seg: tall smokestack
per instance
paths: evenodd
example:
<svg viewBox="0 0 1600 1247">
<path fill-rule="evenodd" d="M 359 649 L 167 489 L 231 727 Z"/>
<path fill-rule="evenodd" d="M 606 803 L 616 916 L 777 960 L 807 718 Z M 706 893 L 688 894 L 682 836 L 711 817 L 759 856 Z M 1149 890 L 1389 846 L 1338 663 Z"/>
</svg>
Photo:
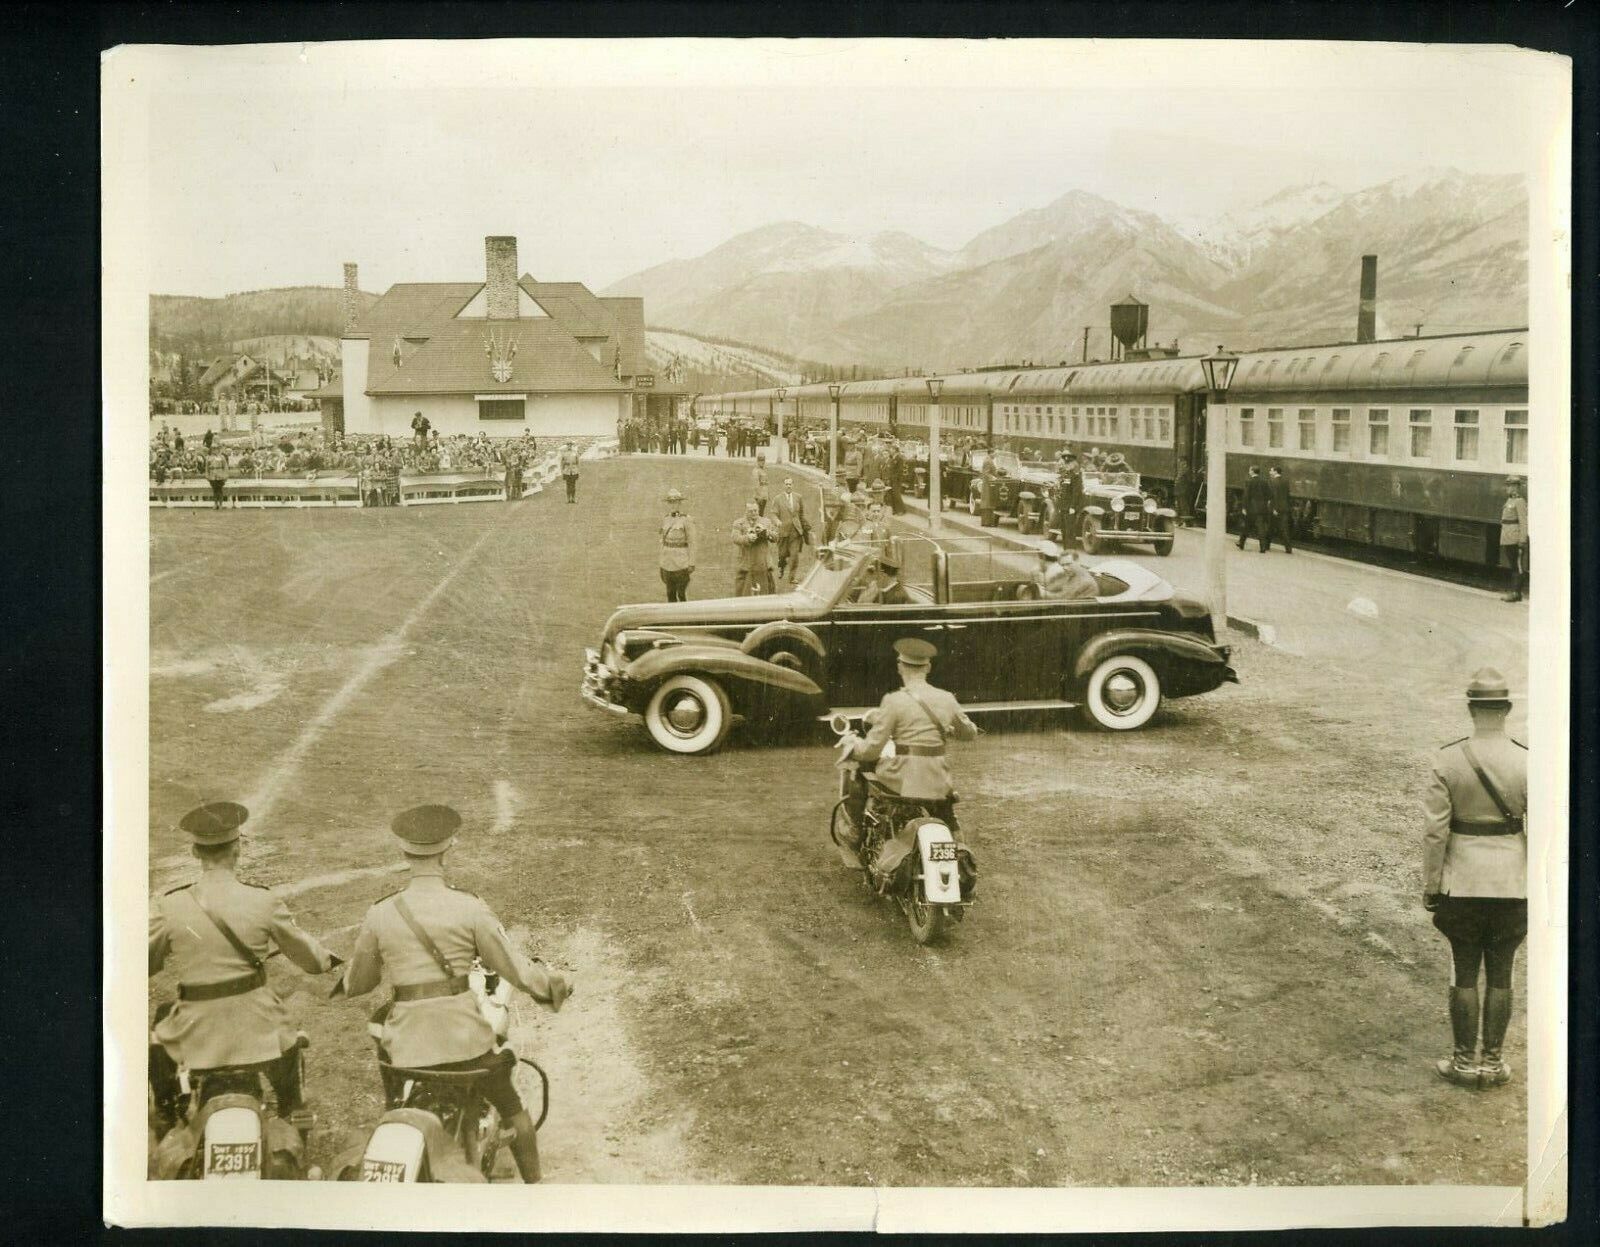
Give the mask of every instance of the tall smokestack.
<svg viewBox="0 0 1600 1247">
<path fill-rule="evenodd" d="M 1360 300 L 1356 341 L 1361 344 L 1376 340 L 1376 309 L 1377 255 L 1363 255 L 1360 291 Z"/>
<path fill-rule="evenodd" d="M 518 287 L 517 244 L 515 236 L 487 236 L 485 240 L 486 270 L 486 317 L 493 320 L 517 319 L 519 310 Z"/>
<path fill-rule="evenodd" d="M 343 266 L 344 280 L 342 299 L 343 321 L 343 334 L 347 336 L 354 330 L 358 315 L 358 292 L 357 263 L 345 262 Z"/>
</svg>

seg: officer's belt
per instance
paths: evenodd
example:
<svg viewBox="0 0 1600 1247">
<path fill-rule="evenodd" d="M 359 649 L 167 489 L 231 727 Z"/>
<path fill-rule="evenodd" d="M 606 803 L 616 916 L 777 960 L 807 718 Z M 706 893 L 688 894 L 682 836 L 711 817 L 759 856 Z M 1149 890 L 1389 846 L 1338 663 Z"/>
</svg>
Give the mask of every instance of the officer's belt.
<svg viewBox="0 0 1600 1247">
<path fill-rule="evenodd" d="M 404 985 L 395 985 L 393 989 L 393 998 L 395 1002 L 410 1002 L 419 1000 L 452 996 L 467 992 L 470 987 L 469 978 L 463 974 L 448 979 L 418 984 Z"/>
<path fill-rule="evenodd" d="M 1513 820 L 1499 819 L 1479 821 L 1452 819 L 1450 829 L 1451 835 L 1470 836 L 1497 836 L 1521 834 L 1524 830 L 1521 819 Z"/>
<path fill-rule="evenodd" d="M 947 752 L 944 746 L 922 746 L 912 745 L 903 747 L 903 752 L 909 756 L 920 757 L 943 757 Z"/>
<path fill-rule="evenodd" d="M 179 999 L 188 1002 L 207 1001 L 241 995 L 266 985 L 266 970 L 259 969 L 241 977 L 208 984 L 179 984 Z"/>
</svg>

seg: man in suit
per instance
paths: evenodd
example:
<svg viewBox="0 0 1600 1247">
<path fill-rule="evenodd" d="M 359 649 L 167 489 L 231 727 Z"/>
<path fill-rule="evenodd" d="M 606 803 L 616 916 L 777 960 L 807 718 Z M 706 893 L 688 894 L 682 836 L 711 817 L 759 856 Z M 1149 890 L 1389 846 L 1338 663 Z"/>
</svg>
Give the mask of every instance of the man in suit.
<svg viewBox="0 0 1600 1247">
<path fill-rule="evenodd" d="M 1075 599 L 1091 599 L 1098 596 L 1099 587 L 1092 574 L 1078 563 L 1075 550 L 1070 558 L 1064 559 L 1062 548 L 1053 541 L 1047 540 L 1040 543 L 1039 549 L 1040 565 L 1032 577 L 1041 598 L 1062 600 Z"/>
<path fill-rule="evenodd" d="M 1267 547 L 1266 525 L 1270 509 L 1270 492 L 1267 482 L 1261 477 L 1259 467 L 1252 465 L 1249 469 L 1243 493 L 1244 516 L 1238 544 L 1239 549 L 1244 550 L 1247 538 L 1254 535 L 1258 541 L 1259 548 L 1264 552 Z"/>
<path fill-rule="evenodd" d="M 1292 520 L 1292 507 L 1287 476 L 1275 464 L 1270 470 L 1268 485 L 1269 516 L 1265 531 L 1266 535 L 1262 545 L 1263 550 L 1269 549 L 1274 537 L 1283 545 L 1285 553 L 1292 554 L 1291 528 Z"/>
<path fill-rule="evenodd" d="M 1423 903 L 1450 944 L 1454 968 L 1448 1010 L 1453 1039 L 1453 1056 L 1435 1062 L 1439 1076 L 1458 1084 L 1482 1088 L 1507 1083 L 1512 1075 L 1501 1051 L 1511 1014 L 1513 960 L 1526 934 L 1527 802 L 1527 747 L 1505 733 L 1505 721 L 1512 705 L 1504 676 L 1489 667 L 1475 673 L 1466 693 L 1474 734 L 1444 746 L 1434 757 L 1431 785 L 1424 800 Z M 1487 981 L 1480 1006 L 1478 986 L 1480 966 Z M 1477 1057 L 1481 1019 L 1482 1058 Z"/>
<path fill-rule="evenodd" d="M 739 552 L 733 597 L 772 592 L 773 588 L 769 557 L 769 548 L 772 536 L 772 523 L 760 515 L 756 502 L 752 499 L 746 503 L 745 514 L 732 526 L 732 540 Z"/>
<path fill-rule="evenodd" d="M 772 502 L 773 516 L 777 526 L 778 576 L 785 577 L 792 586 L 796 581 L 803 547 L 810 542 L 811 531 L 802 496 L 795 492 L 793 478 L 786 476 L 783 482 L 783 489 Z"/>
</svg>

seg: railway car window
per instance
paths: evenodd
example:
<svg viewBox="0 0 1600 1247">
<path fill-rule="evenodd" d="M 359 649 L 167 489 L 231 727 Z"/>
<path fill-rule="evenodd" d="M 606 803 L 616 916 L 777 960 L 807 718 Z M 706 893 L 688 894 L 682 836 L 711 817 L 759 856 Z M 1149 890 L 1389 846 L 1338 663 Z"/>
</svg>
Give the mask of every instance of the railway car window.
<svg viewBox="0 0 1600 1247">
<path fill-rule="evenodd" d="M 1479 412 L 1475 409 L 1457 409 L 1454 414 L 1455 434 L 1455 458 L 1459 461 L 1476 461 L 1479 456 Z"/>
<path fill-rule="evenodd" d="M 1389 453 L 1389 411 L 1385 409 L 1369 409 L 1367 414 L 1369 438 L 1369 455 L 1376 457 L 1387 457 Z"/>
<path fill-rule="evenodd" d="M 1431 458 L 1432 409 L 1412 409 L 1409 413 L 1410 437 L 1410 455 L 1414 458 Z"/>
<path fill-rule="evenodd" d="M 1334 452 L 1344 453 L 1349 451 L 1350 445 L 1350 434 L 1351 412 L 1349 408 L 1333 408 L 1332 413 L 1332 448 Z"/>
<path fill-rule="evenodd" d="M 1254 438 L 1254 426 L 1255 408 L 1241 408 L 1239 412 L 1240 444 L 1245 447 L 1253 447 L 1255 443 Z"/>
<path fill-rule="evenodd" d="M 1282 448 L 1284 435 L 1283 422 L 1283 408 L 1269 408 L 1267 412 L 1268 448 Z"/>
<path fill-rule="evenodd" d="M 1171 422 L 1169 416 L 1163 408 L 1159 423 L 1159 433 L 1160 441 L 1164 444 L 1171 440 Z"/>
<path fill-rule="evenodd" d="M 1528 414 L 1527 409 L 1507 409 L 1504 414 L 1505 434 L 1505 462 L 1509 464 L 1527 464 L 1528 436 L 1527 420 Z"/>
<path fill-rule="evenodd" d="M 1314 451 L 1316 447 L 1315 426 L 1315 409 L 1298 409 L 1298 449 L 1305 451 Z"/>
<path fill-rule="evenodd" d="M 1117 414 L 1117 408 L 1110 408 L 1111 414 L 1109 418 L 1109 435 L 1114 438 L 1119 436 L 1120 417 Z"/>
</svg>

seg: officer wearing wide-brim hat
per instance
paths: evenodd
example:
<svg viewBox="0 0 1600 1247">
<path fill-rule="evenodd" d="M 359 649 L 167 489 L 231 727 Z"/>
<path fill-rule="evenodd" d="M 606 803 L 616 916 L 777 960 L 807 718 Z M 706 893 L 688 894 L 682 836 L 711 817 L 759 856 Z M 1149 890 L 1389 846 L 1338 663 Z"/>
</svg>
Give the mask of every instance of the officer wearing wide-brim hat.
<svg viewBox="0 0 1600 1247">
<path fill-rule="evenodd" d="M 148 939 L 148 971 L 153 975 L 170 964 L 178 977 L 178 1001 L 160 1011 L 153 1032 L 151 1079 L 159 1108 L 169 1110 L 176 1096 L 176 1066 L 200 1071 L 225 1066 L 267 1064 L 280 1115 L 286 1116 L 301 1103 L 297 1031 L 284 1005 L 268 985 L 265 963 L 274 946 L 306 973 L 322 973 L 341 963 L 315 937 L 298 928 L 284 901 L 265 888 L 238 880 L 235 873 L 247 808 L 234 802 L 212 802 L 190 811 L 178 822 L 202 868 L 199 879 L 166 892 L 152 903 Z"/>
<path fill-rule="evenodd" d="M 867 715 L 867 735 L 853 746 L 852 756 L 861 763 L 876 763 L 874 770 L 878 782 L 903 797 L 930 802 L 953 823 L 953 811 L 948 803 L 954 787 L 946 759 L 947 740 L 972 740 L 979 732 L 952 694 L 927 682 L 938 649 L 917 637 L 895 641 L 896 668 L 902 687 L 884 695 L 878 707 Z M 882 758 L 883 750 L 892 739 L 895 745 L 894 757 Z"/>
<path fill-rule="evenodd" d="M 391 828 L 405 856 L 409 876 L 405 888 L 375 903 L 365 915 L 341 988 L 352 997 L 373 990 L 386 972 L 393 990 L 392 1004 L 383 1017 L 380 1043 L 383 1059 L 393 1067 L 491 1071 L 483 1085 L 485 1094 L 515 1135 L 511 1149 L 525 1183 L 539 1180 L 539 1163 L 534 1127 L 511 1081 L 513 1065 L 495 1052 L 496 1035 L 469 988 L 468 972 L 474 961 L 554 1011 L 559 1009 L 571 990 L 564 976 L 526 963 L 515 950 L 502 924 L 480 898 L 445 882 L 444 859 L 462 824 L 460 815 L 448 806 L 433 804 L 411 808 L 394 817 Z"/>
<path fill-rule="evenodd" d="M 659 573 L 666 588 L 668 601 L 686 601 L 689 581 L 696 565 L 696 533 L 692 518 L 682 512 L 683 493 L 677 488 L 671 487 L 665 497 L 670 511 L 661 523 L 659 534 Z"/>
<path fill-rule="evenodd" d="M 1527 748 L 1506 734 L 1505 722 L 1512 705 L 1506 680 L 1496 669 L 1486 667 L 1475 673 L 1465 692 L 1474 734 L 1444 746 L 1434 757 L 1432 779 L 1424 802 L 1423 903 L 1434 915 L 1434 924 L 1450 942 L 1454 968 L 1448 1003 L 1454 1056 L 1437 1061 L 1436 1070 L 1447 1080 L 1469 1086 L 1493 1086 L 1508 1082 L 1512 1073 L 1501 1052 L 1512 1008 L 1511 978 L 1516 952 L 1526 935 L 1527 801 Z M 1480 1004 L 1478 982 L 1480 966 L 1487 980 Z M 1481 1021 L 1482 1057 L 1477 1057 Z"/>
</svg>

